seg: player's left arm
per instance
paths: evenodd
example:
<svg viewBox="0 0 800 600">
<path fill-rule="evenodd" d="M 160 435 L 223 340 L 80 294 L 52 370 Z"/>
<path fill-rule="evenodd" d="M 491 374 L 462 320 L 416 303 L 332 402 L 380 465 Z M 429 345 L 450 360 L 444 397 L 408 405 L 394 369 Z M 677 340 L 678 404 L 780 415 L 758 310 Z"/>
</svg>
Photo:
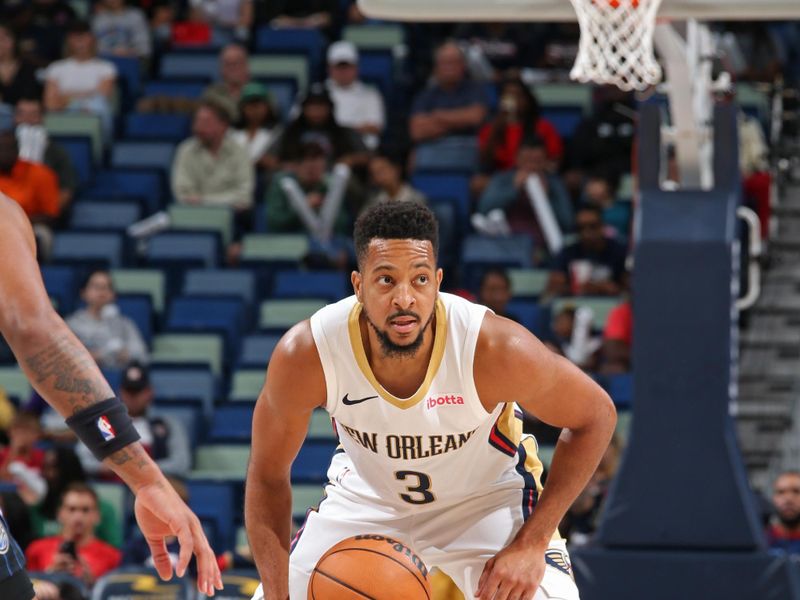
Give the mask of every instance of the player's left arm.
<svg viewBox="0 0 800 600">
<path fill-rule="evenodd" d="M 560 521 L 572 503 L 589 481 L 609 443 L 616 424 L 616 413 L 612 400 L 594 381 L 569 361 L 551 351 L 518 323 L 487 313 L 482 326 L 475 357 L 475 383 L 484 408 L 492 411 L 498 403 L 513 401 L 544 422 L 563 429 L 554 453 L 546 486 L 531 517 L 520 530 L 511 544 L 487 564 L 479 584 L 480 598 L 532 598 L 543 574 L 545 551 Z"/>
</svg>

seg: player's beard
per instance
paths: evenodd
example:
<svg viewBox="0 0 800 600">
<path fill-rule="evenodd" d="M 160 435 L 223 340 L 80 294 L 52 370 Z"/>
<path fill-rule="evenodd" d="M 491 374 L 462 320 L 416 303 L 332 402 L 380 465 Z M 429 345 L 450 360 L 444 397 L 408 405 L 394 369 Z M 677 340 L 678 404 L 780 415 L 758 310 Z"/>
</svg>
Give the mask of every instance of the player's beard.
<svg viewBox="0 0 800 600">
<path fill-rule="evenodd" d="M 381 329 L 372 321 L 364 306 L 363 312 L 368 324 L 373 330 L 378 338 L 383 353 L 386 357 L 393 358 L 413 358 L 423 343 L 425 333 L 428 329 L 432 321 L 435 311 L 431 311 L 430 316 L 421 329 L 418 335 L 411 343 L 403 345 L 392 341 L 387 331 Z M 391 315 L 387 321 L 403 316 L 413 317 L 421 322 L 421 319 L 418 314 L 411 311 L 403 311 L 401 310 Z"/>
</svg>

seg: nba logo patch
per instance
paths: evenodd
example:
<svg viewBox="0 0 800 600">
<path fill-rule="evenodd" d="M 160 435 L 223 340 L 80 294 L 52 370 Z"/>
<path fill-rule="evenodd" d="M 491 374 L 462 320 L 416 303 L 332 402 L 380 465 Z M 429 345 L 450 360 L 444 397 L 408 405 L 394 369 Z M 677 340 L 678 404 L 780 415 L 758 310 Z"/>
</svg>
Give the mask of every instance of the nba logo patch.
<svg viewBox="0 0 800 600">
<path fill-rule="evenodd" d="M 103 438 L 106 442 L 113 440 L 116 436 L 116 432 L 114 430 L 107 417 L 104 415 L 97 418 L 97 427 L 101 434 Z"/>
<path fill-rule="evenodd" d="M 10 547 L 10 539 L 9 534 L 2 520 L 0 520 L 0 555 L 5 555 L 8 551 Z"/>
</svg>

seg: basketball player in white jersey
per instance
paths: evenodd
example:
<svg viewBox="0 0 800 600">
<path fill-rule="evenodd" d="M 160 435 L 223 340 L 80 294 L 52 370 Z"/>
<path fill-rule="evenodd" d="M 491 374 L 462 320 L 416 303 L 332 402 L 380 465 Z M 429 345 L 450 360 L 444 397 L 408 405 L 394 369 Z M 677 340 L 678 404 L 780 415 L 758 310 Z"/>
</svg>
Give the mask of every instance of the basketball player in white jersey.
<svg viewBox="0 0 800 600">
<path fill-rule="evenodd" d="M 181 552 L 174 572 L 182 577 L 193 554 L 197 557 L 197 587 L 200 592 L 213 595 L 215 589 L 222 589 L 221 579 L 214 554 L 206 539 L 199 521 L 180 498 L 139 442 L 124 406 L 117 400 L 88 351 L 80 343 L 53 308 L 43 284 L 36 260 L 36 247 L 30 222 L 18 204 L 0 193 L 0 330 L 35 389 L 63 416 L 82 441 L 129 486 L 135 495 L 135 516 L 152 552 L 155 567 L 162 578 L 171 579 L 173 567 L 164 542 L 165 537 L 177 536 Z M 10 535 L 0 513 L 0 600 L 31 600 L 35 595 L 24 569 L 24 557 L 19 547 Z"/>
<path fill-rule="evenodd" d="M 467 599 L 500 600 L 578 599 L 564 543 L 557 534 L 557 524 L 595 470 L 617 422 L 613 404 L 601 388 L 572 364 L 548 350 L 523 327 L 461 298 L 438 292 L 443 272 L 437 268 L 437 224 L 430 209 L 412 202 L 393 202 L 372 206 L 357 220 L 354 238 L 359 270 L 351 275 L 355 295 L 329 306 L 292 328 L 281 340 L 271 358 L 264 387 L 255 410 L 245 506 L 247 531 L 263 585 L 253 598 L 306 600 L 309 577 L 320 556 L 338 541 L 359 534 L 379 534 L 411 546 L 428 567 L 437 567 L 449 575 Z M 328 409 L 342 446 L 332 459 L 325 497 L 290 546 L 290 468 L 304 440 L 311 412 L 320 406 Z M 564 431 L 558 443 L 545 489 L 538 480 L 542 470 L 533 438 L 522 435 L 517 405 Z"/>
</svg>

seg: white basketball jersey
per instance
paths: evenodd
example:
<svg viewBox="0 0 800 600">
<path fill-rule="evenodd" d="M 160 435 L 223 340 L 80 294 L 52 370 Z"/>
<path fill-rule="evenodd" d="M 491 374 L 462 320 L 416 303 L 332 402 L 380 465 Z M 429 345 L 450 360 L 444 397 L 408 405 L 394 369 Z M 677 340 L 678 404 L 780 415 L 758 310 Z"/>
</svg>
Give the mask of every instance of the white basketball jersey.
<svg viewBox="0 0 800 600">
<path fill-rule="evenodd" d="M 437 301 L 433 350 L 425 379 L 415 394 L 407 399 L 397 398 L 383 388 L 372 373 L 363 345 L 359 324 L 362 306 L 353 296 L 322 309 L 311 317 L 311 327 L 324 371 L 327 388 L 327 409 L 333 420 L 343 450 L 351 460 L 345 462 L 334 460 L 329 476 L 346 490 L 364 500 L 392 507 L 401 512 L 437 507 L 500 490 L 517 489 L 522 491 L 523 513 L 529 516 L 538 498 L 542 466 L 536 454 L 536 444 L 532 436 L 522 436 L 521 414 L 511 399 L 489 413 L 483 408 L 476 390 L 473 375 L 474 354 L 481 325 L 487 309 L 456 296 L 442 293 Z M 509 357 L 509 368 L 513 368 L 513 357 Z"/>
</svg>

